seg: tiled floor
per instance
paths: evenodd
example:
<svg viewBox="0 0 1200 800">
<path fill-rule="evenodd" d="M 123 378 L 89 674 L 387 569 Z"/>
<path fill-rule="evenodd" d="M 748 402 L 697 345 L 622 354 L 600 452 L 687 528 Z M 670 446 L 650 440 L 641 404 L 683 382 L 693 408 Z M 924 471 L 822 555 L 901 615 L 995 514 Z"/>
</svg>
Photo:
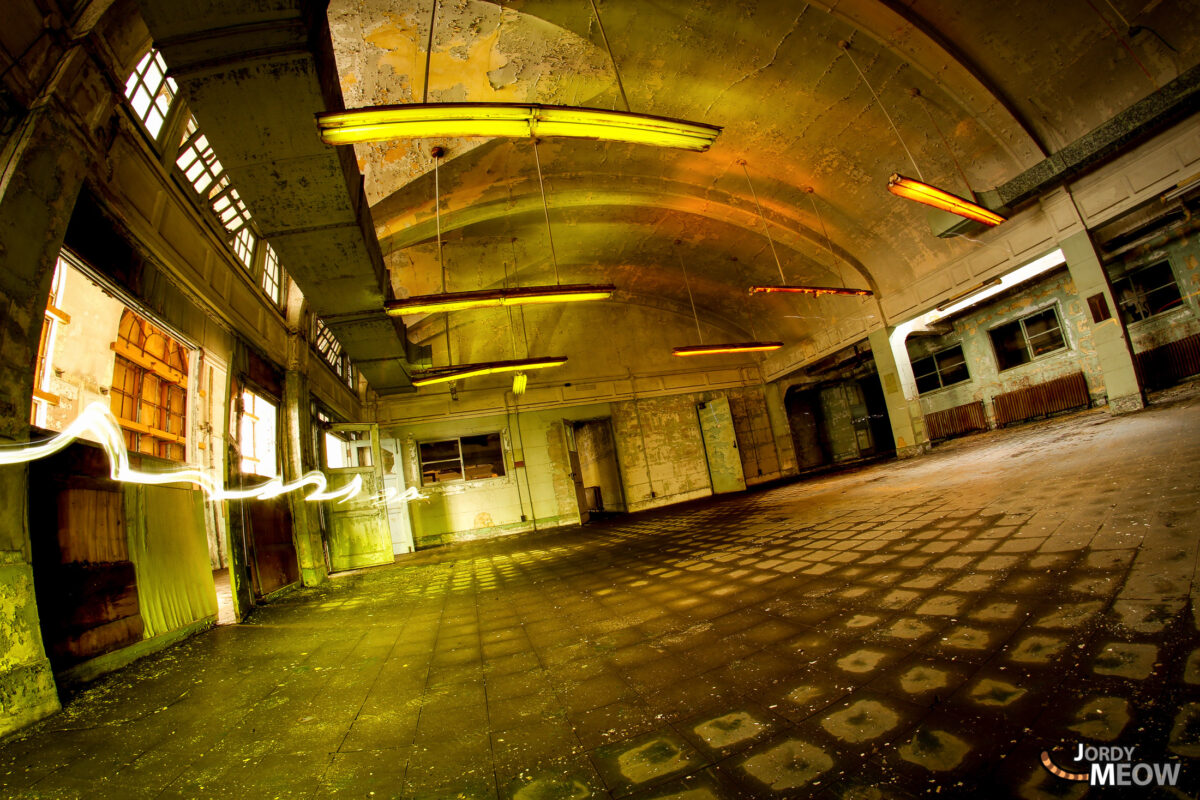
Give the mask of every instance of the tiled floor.
<svg viewBox="0 0 1200 800">
<path fill-rule="evenodd" d="M 426 552 L 406 563 L 342 578 L 259 611 L 249 624 L 219 628 L 98 683 L 71 702 L 63 713 L 0 745 L 0 790 L 19 797 L 506 797 L 537 800 L 615 796 L 647 798 L 965 796 L 1080 797 L 1089 787 L 1051 775 L 1038 761 L 1043 751 L 1070 771 L 1078 744 L 1135 746 L 1133 761 L 1180 764 L 1179 787 L 1157 796 L 1193 796 L 1200 781 L 1200 663 L 1195 580 L 1200 525 L 1200 390 L 1194 385 L 1140 414 L 1115 419 L 1100 411 L 952 443 L 928 457 L 578 529 Z M 1156 796 L 1142 788 L 1089 791 L 1105 796 Z"/>
</svg>

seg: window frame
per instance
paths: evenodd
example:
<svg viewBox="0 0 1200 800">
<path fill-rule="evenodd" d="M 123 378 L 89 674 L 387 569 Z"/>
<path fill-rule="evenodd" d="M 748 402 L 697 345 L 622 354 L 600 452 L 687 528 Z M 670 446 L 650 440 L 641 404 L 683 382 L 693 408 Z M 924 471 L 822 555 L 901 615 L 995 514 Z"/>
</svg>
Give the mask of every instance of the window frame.
<svg viewBox="0 0 1200 800">
<path fill-rule="evenodd" d="M 281 478 L 280 451 L 280 410 L 283 403 L 249 384 L 242 382 L 238 396 L 238 426 L 237 433 L 238 455 L 238 469 L 241 474 L 267 479 Z M 247 467 L 246 462 L 265 463 L 266 453 L 258 453 L 258 446 L 257 426 L 260 421 L 265 420 L 265 416 L 259 416 L 256 402 L 251 403 L 252 408 L 247 410 L 246 395 L 271 407 L 274 414 L 270 451 L 274 458 L 270 475 Z M 255 445 L 250 450 L 252 454 L 247 456 L 246 419 L 250 419 L 250 430 L 249 443 Z"/>
<path fill-rule="evenodd" d="M 992 327 L 988 329 L 988 334 L 999 373 L 1020 367 L 1033 362 L 1058 355 L 1060 351 L 1073 349 L 1057 301 L 1024 314 L 1016 318 Z M 1026 327 L 1026 320 L 1043 313 L 1050 309 L 1054 314 L 1062 345 L 1052 350 L 1037 355 L 1033 353 Z M 1018 326 L 1027 356 L 1027 360 L 1007 366 L 1002 364 L 999 352 L 996 347 L 995 332 L 1014 324 Z"/>
<path fill-rule="evenodd" d="M 122 428 L 127 448 L 131 454 L 152 456 L 177 463 L 188 463 L 189 394 L 191 348 L 133 309 L 125 308 L 118 326 L 117 339 L 111 347 L 114 352 L 113 373 L 110 389 L 110 407 Z M 165 341 L 162 358 L 150 351 L 146 345 L 154 335 Z M 141 334 L 137 342 L 130 338 L 131 325 Z M 178 364 L 169 363 L 173 356 L 178 356 Z M 146 451 L 147 438 L 152 450 Z M 145 418 L 148 414 L 155 418 L 149 421 Z"/>
<path fill-rule="evenodd" d="M 179 93 L 177 84 L 169 75 L 165 62 L 160 51 L 151 47 L 137 63 L 126 79 L 123 89 L 123 94 L 131 112 L 138 119 L 147 135 L 157 144 L 161 144 L 170 129 L 173 112 L 179 105 L 178 100 Z M 152 65 L 161 73 L 161 79 L 153 92 L 146 81 L 146 76 L 150 71 Z M 135 101 L 138 89 L 142 89 L 150 99 L 144 112 L 138 111 Z M 149 118 L 156 113 L 160 118 L 157 131 L 151 129 Z M 161 102 L 165 94 L 165 108 Z"/>
<path fill-rule="evenodd" d="M 1109 277 L 1117 310 L 1126 326 L 1134 325 L 1151 320 L 1187 307 L 1187 303 L 1179 284 L 1179 279 L 1170 258 L 1163 255 L 1163 257 L 1150 260 L 1143 264 L 1125 269 L 1118 277 Z M 1139 319 L 1130 319 L 1126 311 L 1128 304 L 1121 300 L 1121 284 L 1129 281 L 1133 276 L 1162 265 L 1166 266 L 1167 271 L 1171 277 L 1170 286 L 1174 287 L 1179 300 L 1169 307 L 1153 313 Z M 1164 288 L 1169 284 L 1163 284 L 1150 291 L 1158 291 Z M 1148 296 L 1150 292 L 1143 293 Z"/>
<path fill-rule="evenodd" d="M 947 388 L 967 383 L 973 380 L 962 343 L 959 342 L 932 352 L 914 361 L 910 361 L 913 371 L 914 381 L 917 385 L 919 395 L 926 395 Z M 946 383 L 943 378 L 941 366 L 938 362 L 938 356 L 948 352 L 958 348 L 962 357 L 962 364 L 965 369 L 966 377 L 952 383 Z M 939 386 L 926 390 L 920 390 L 919 381 L 929 375 L 937 375 Z M 917 364 L 927 359 L 933 362 L 934 367 L 933 372 L 918 374 L 917 369 Z"/>
<path fill-rule="evenodd" d="M 322 362 L 334 372 L 342 383 L 348 387 L 351 391 L 355 390 L 357 379 L 357 370 L 349 358 L 345 353 L 340 342 L 329 327 L 315 314 L 311 314 L 310 341 L 312 349 L 316 352 Z"/>
<path fill-rule="evenodd" d="M 504 478 L 509 475 L 506 460 L 505 438 L 502 431 L 490 431 L 483 433 L 469 434 L 437 439 L 417 440 L 415 446 L 416 466 L 421 487 L 465 484 Z M 468 477 L 466 460 L 462 442 L 464 438 L 492 437 L 496 437 L 501 471 L 497 474 L 483 477 Z M 426 461 L 422 453 L 422 446 L 443 444 L 454 441 L 458 452 L 459 478 L 450 480 L 427 480 L 425 468 L 426 464 L 450 463 L 455 459 L 437 459 Z"/>
</svg>

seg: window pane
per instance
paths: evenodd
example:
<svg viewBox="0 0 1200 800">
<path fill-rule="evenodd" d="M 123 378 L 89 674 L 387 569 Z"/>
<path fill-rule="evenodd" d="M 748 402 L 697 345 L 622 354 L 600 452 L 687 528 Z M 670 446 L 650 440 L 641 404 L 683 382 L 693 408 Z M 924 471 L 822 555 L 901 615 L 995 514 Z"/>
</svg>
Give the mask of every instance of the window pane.
<svg viewBox="0 0 1200 800">
<path fill-rule="evenodd" d="M 1025 329 L 1028 339 L 1030 349 L 1034 357 L 1063 348 L 1065 344 L 1061 331 L 1055 309 L 1052 307 L 1024 319 Z"/>
<path fill-rule="evenodd" d="M 947 386 L 969 380 L 970 377 L 961 345 L 957 346 L 937 354 L 936 358 L 942 386 Z"/>
<path fill-rule="evenodd" d="M 916 376 L 916 385 L 919 393 L 924 393 L 936 390 L 941 388 L 941 384 L 936 373 L 932 373 L 922 376 Z"/>
<path fill-rule="evenodd" d="M 476 479 L 503 476 L 505 472 L 502 448 L 499 434 L 494 433 L 484 435 L 464 437 L 461 439 L 464 467 L 467 479 Z"/>
<path fill-rule="evenodd" d="M 1031 360 L 1018 320 L 999 327 L 989 332 L 1000 370 L 1008 369 L 1026 363 Z"/>
</svg>

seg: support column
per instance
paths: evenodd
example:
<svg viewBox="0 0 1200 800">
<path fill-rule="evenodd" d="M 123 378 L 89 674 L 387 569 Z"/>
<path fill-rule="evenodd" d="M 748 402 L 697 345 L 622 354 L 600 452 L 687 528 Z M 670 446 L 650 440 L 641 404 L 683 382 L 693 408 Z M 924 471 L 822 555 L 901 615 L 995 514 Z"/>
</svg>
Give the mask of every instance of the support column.
<svg viewBox="0 0 1200 800">
<path fill-rule="evenodd" d="M 1060 245 L 1077 292 L 1091 320 L 1093 341 L 1104 379 L 1110 413 L 1118 414 L 1139 410 L 1146 405 L 1145 394 L 1138 377 L 1132 348 L 1124 322 L 1119 312 L 1109 280 L 1087 231 L 1083 230 L 1063 240 Z"/>
<path fill-rule="evenodd" d="M 84 175 L 88 151 L 75 134 L 56 119 L 47 105 L 30 112 L 23 124 L 4 145 L 0 163 L 0 403 L 0 443 L 20 443 L 28 440 L 32 393 L 33 372 L 53 270 Z M 27 510 L 28 484 L 26 467 L 0 467 L 0 736 L 59 710 L 55 681 L 43 645 L 35 593 Z"/>
<path fill-rule="evenodd" d="M 884 394 L 885 402 L 896 446 L 897 458 L 907 458 L 928 452 L 930 445 L 920 404 L 911 379 L 911 368 L 904 345 L 905 332 L 891 327 L 873 331 L 868 338 Z"/>
</svg>

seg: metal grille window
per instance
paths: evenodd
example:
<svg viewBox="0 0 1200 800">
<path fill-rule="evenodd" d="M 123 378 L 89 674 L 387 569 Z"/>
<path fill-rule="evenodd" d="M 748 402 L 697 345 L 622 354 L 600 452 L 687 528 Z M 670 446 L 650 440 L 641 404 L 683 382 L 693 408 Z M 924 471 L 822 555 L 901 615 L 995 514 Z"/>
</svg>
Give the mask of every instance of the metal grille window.
<svg viewBox="0 0 1200 800">
<path fill-rule="evenodd" d="M 1000 369 L 1005 370 L 1030 362 L 1034 359 L 1067 347 L 1056 308 L 1051 307 L 998 327 L 989 332 Z"/>
<path fill-rule="evenodd" d="M 143 453 L 181 462 L 186 459 L 186 420 L 188 357 L 187 349 L 160 329 L 127 309 L 121 319 L 117 341 L 111 347 L 116 353 L 110 399 L 111 409 L 122 427 L 127 447 L 131 452 Z"/>
<path fill-rule="evenodd" d="M 961 345 L 956 345 L 915 361 L 912 364 L 918 392 L 923 393 L 935 390 L 970 380 L 970 376 Z"/>
<path fill-rule="evenodd" d="M 152 49 L 142 59 L 127 80 L 125 88 L 125 95 L 135 113 L 152 137 L 157 139 L 164 125 L 168 111 L 178 91 L 175 82 L 166 76 L 166 67 L 161 55 L 158 51 Z"/>
<path fill-rule="evenodd" d="M 1128 272 L 1112 282 L 1114 294 L 1126 324 L 1143 320 L 1182 306 L 1182 297 L 1169 262 L 1164 260 Z"/>
<path fill-rule="evenodd" d="M 492 433 L 418 444 L 422 485 L 499 477 L 505 474 L 504 460 L 500 434 Z"/>
<path fill-rule="evenodd" d="M 264 253 L 263 273 L 261 279 L 261 284 L 264 291 L 277 306 L 282 304 L 282 295 L 283 273 L 276 254 L 270 245 L 264 243 L 263 249 Z"/>
<path fill-rule="evenodd" d="M 269 478 L 276 477 L 278 473 L 276 453 L 277 407 L 265 398 L 249 390 L 244 390 L 241 395 L 242 409 L 238 442 L 241 453 L 240 467 L 242 472 Z"/>
</svg>

